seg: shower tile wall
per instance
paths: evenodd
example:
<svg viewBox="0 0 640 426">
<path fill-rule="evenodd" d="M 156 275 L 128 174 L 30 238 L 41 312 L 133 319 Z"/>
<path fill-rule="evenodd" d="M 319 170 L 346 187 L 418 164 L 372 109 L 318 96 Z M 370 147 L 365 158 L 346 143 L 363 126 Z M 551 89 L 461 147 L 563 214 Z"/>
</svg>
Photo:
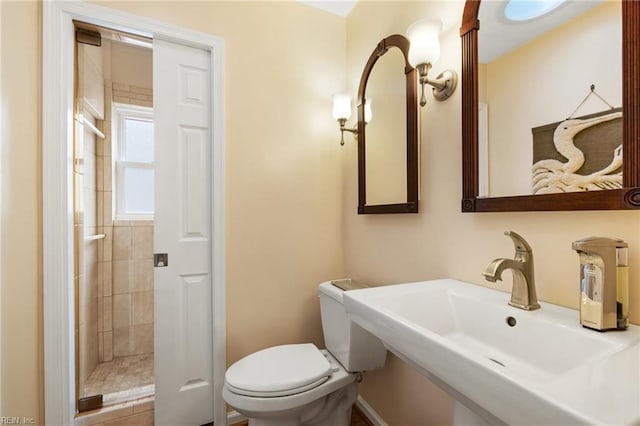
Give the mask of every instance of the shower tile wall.
<svg viewBox="0 0 640 426">
<path fill-rule="evenodd" d="M 152 106 L 153 100 L 151 89 L 111 81 L 105 79 L 105 119 L 101 125 L 106 137 L 104 141 L 99 141 L 97 149 L 97 221 L 101 230 L 106 235 L 98 247 L 98 278 L 102 283 L 102 298 L 99 304 L 98 325 L 99 329 L 98 348 L 100 362 L 111 361 L 115 357 L 153 353 L 153 267 L 152 262 L 153 242 L 153 221 L 113 221 L 111 111 L 111 103 L 115 102 L 146 106 Z"/>
<path fill-rule="evenodd" d="M 119 103 L 129 104 L 148 107 L 152 107 L 153 103 L 152 88 L 145 88 L 132 85 L 122 84 L 113 82 L 113 101 Z"/>
<path fill-rule="evenodd" d="M 96 138 L 92 133 L 79 124 L 77 128 L 78 135 L 76 139 L 76 168 L 74 174 L 76 189 L 76 199 L 75 236 L 78 242 L 75 244 L 77 260 L 73 263 L 77 266 L 74 272 L 75 283 L 78 289 L 78 339 L 83 348 L 79 353 L 79 383 L 84 383 L 99 361 L 98 346 L 96 338 L 99 326 L 99 311 L 98 304 L 101 288 L 98 279 L 98 258 L 97 241 L 89 238 L 97 234 L 96 217 L 96 186 L 95 182 L 96 170 Z M 93 121 L 93 117 L 87 116 L 87 120 Z"/>
<path fill-rule="evenodd" d="M 98 353 L 100 362 L 111 361 L 113 357 L 113 332 L 112 319 L 113 303 L 112 292 L 113 282 L 112 263 L 113 229 L 112 198 L 111 113 L 111 81 L 105 81 L 105 106 L 104 111 L 105 119 L 101 122 L 99 127 L 105 135 L 105 139 L 96 141 L 96 200 L 97 210 L 96 214 L 99 232 L 104 234 L 105 238 L 98 243 L 98 281 L 101 285 L 102 291 L 98 304 Z"/>
<path fill-rule="evenodd" d="M 115 221 L 113 229 L 113 357 L 144 354 L 153 352 L 153 275 L 152 252 L 153 227 L 151 221 Z"/>
<path fill-rule="evenodd" d="M 99 361 L 99 347 L 97 339 L 101 316 L 99 307 L 102 291 L 98 268 L 99 252 L 98 228 L 96 203 L 97 195 L 97 162 L 98 138 L 88 127 L 75 120 L 74 149 L 74 236 L 75 240 L 74 281 L 76 288 L 76 313 L 77 317 L 76 334 L 78 341 L 77 353 L 78 365 L 78 381 L 81 386 L 90 375 Z M 100 47 L 79 44 L 77 51 L 77 80 L 78 86 L 76 112 L 82 114 L 85 121 L 95 126 L 101 126 L 103 103 L 102 97 L 103 71 L 102 53 Z"/>
</svg>

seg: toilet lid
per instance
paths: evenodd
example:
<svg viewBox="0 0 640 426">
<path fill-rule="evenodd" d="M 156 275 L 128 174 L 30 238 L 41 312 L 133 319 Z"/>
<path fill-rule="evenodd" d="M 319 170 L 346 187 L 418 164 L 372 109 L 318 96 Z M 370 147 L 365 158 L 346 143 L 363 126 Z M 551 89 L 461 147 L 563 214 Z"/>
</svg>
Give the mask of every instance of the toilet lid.
<svg viewBox="0 0 640 426">
<path fill-rule="evenodd" d="M 332 368 L 326 357 L 312 344 L 294 344 L 271 347 L 254 353 L 234 363 L 227 371 L 225 377 L 226 386 L 233 392 L 237 394 L 252 396 L 283 396 L 302 392 L 315 387 L 326 381 L 331 374 Z"/>
</svg>

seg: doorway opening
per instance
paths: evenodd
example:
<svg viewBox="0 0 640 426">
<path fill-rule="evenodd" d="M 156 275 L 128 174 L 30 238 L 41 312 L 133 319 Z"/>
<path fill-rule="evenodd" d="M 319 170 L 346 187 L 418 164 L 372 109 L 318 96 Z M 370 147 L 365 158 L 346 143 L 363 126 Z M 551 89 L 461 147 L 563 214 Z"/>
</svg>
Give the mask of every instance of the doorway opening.
<svg viewBox="0 0 640 426">
<path fill-rule="evenodd" d="M 166 313 L 173 314 L 176 299 L 166 295 L 167 304 L 160 306 L 155 299 L 154 338 L 155 404 L 151 404 L 151 413 L 158 423 L 175 424 L 181 419 L 188 423 L 201 424 L 209 421 L 187 420 L 198 415 L 224 425 L 226 413 L 222 392 L 226 357 L 225 349 L 224 136 L 223 58 L 224 40 L 219 37 L 103 6 L 82 2 L 45 2 L 42 7 L 42 159 L 43 251 L 44 411 L 46 424 L 73 424 L 77 406 L 77 333 L 74 261 L 76 246 L 74 227 L 74 117 L 75 93 L 74 73 L 75 45 L 74 22 L 79 21 L 120 30 L 145 37 L 153 37 L 154 57 L 154 85 L 159 85 L 154 94 L 154 115 L 167 111 L 156 123 L 176 123 L 177 116 L 168 111 L 175 106 L 175 98 L 165 94 L 165 87 L 176 87 L 179 81 L 164 73 L 166 62 L 156 64 L 158 58 L 174 59 L 176 51 L 205 52 L 206 68 L 202 61 L 195 67 L 212 70 L 198 81 L 190 64 L 173 64 L 184 70 L 182 82 L 181 89 L 188 89 L 187 104 L 194 105 L 193 100 L 203 96 L 210 96 L 209 107 L 200 114 L 210 118 L 211 130 L 202 141 L 209 143 L 210 148 L 204 175 L 192 177 L 199 186 L 204 182 L 211 211 L 200 216 L 208 229 L 210 252 L 198 257 L 210 266 L 211 284 L 209 294 L 188 300 L 201 303 L 208 310 L 198 315 L 205 320 L 198 322 L 191 308 L 188 316 L 166 318 Z M 164 166 L 156 159 L 157 174 L 164 170 L 166 181 L 170 186 L 177 182 L 172 173 L 177 156 L 173 155 Z M 185 339 L 176 344 L 171 341 L 174 331 L 167 332 L 162 329 L 173 325 L 182 319 Z M 166 268 L 154 268 L 155 287 L 161 282 L 157 275 L 170 279 L 171 268 L 179 264 L 174 255 Z M 195 384 L 186 377 L 187 387 L 171 380 L 192 371 L 195 365 L 202 380 Z M 192 362 L 184 357 L 202 352 L 196 347 L 200 343 L 207 343 L 209 353 L 200 360 L 208 364 Z M 168 208 L 156 206 L 154 219 L 158 224 L 154 233 L 163 228 L 159 221 L 164 212 L 176 212 L 175 202 Z M 160 147 L 167 144 L 167 132 L 157 129 L 155 139 L 161 138 Z M 186 132 L 185 148 L 194 146 L 193 132 Z M 193 161 L 204 157 L 193 150 L 185 150 Z M 190 279 L 182 289 L 199 290 Z M 160 51 L 158 45 L 173 45 L 177 49 Z M 197 404 L 192 403 L 197 393 L 203 393 Z M 190 332 L 195 329 L 203 332 L 201 338 Z M 195 326 L 208 327 L 213 333 Z M 155 190 L 156 202 L 161 198 Z M 154 237 L 154 245 L 159 243 L 158 237 Z M 169 339 L 168 343 L 162 344 L 161 339 Z M 167 192 L 163 184 L 162 197 Z M 159 290 L 153 298 L 161 297 Z M 197 405 L 203 413 L 193 409 Z M 194 168 L 183 168 L 187 173 Z M 194 114 L 186 114 L 186 120 Z"/>
<path fill-rule="evenodd" d="M 81 412 L 154 395 L 154 376 L 153 215 L 154 211 L 153 76 L 153 56 L 151 39 L 75 21 L 76 36 L 74 113 L 75 119 L 73 176 L 74 186 L 74 253 L 76 372 L 77 411 Z"/>
</svg>

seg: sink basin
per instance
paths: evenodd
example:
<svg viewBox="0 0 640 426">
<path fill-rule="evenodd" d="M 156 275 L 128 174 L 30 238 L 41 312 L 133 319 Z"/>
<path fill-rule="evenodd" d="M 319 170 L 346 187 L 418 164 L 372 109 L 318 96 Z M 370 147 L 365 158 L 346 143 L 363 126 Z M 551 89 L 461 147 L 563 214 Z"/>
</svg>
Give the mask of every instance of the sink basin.
<svg viewBox="0 0 640 426">
<path fill-rule="evenodd" d="M 529 312 L 515 309 L 504 303 L 505 294 L 480 287 L 448 280 L 385 287 L 360 294 L 355 298 L 405 322 L 407 326 L 459 351 L 491 361 L 512 373 L 536 381 L 547 382 L 590 360 L 618 351 L 627 344 L 626 339 L 610 338 L 603 334 L 586 332 L 579 324 L 578 312 L 550 305 L 543 310 Z"/>
<path fill-rule="evenodd" d="M 640 423 L 640 333 L 638 326 L 631 326 L 627 331 L 602 333 L 585 329 L 579 325 L 579 311 L 541 302 L 542 309 L 534 311 L 524 311 L 508 306 L 509 294 L 451 279 L 446 279 L 349 291 L 344 296 L 345 307 L 352 320 L 381 339 L 389 350 L 408 362 L 449 392 L 459 401 L 490 421 L 498 420 L 507 423 L 610 423 Z M 625 374 L 618 373 L 622 367 L 627 369 Z M 619 397 L 611 396 L 612 389 Z"/>
</svg>

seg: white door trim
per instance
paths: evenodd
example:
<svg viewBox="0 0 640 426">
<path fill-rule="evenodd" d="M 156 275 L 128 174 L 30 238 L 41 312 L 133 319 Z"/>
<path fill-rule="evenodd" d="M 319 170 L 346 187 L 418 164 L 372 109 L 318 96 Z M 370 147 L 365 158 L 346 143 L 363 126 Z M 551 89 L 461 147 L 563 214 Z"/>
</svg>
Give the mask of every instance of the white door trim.
<svg viewBox="0 0 640 426">
<path fill-rule="evenodd" d="M 158 21 L 111 9 L 78 1 L 62 2 L 46 0 L 43 4 L 42 136 L 43 188 L 43 282 L 44 326 L 44 375 L 45 423 L 52 425 L 72 425 L 75 411 L 73 269 L 72 143 L 73 131 L 73 19 L 148 36 L 155 36 L 178 43 L 211 51 L 212 62 L 212 183 L 212 218 L 213 324 L 214 335 L 213 339 L 214 423 L 220 425 L 226 424 L 226 407 L 222 398 L 222 389 L 226 361 L 225 284 L 224 174 L 223 55 L 224 43 L 221 38 L 169 25 Z"/>
</svg>

